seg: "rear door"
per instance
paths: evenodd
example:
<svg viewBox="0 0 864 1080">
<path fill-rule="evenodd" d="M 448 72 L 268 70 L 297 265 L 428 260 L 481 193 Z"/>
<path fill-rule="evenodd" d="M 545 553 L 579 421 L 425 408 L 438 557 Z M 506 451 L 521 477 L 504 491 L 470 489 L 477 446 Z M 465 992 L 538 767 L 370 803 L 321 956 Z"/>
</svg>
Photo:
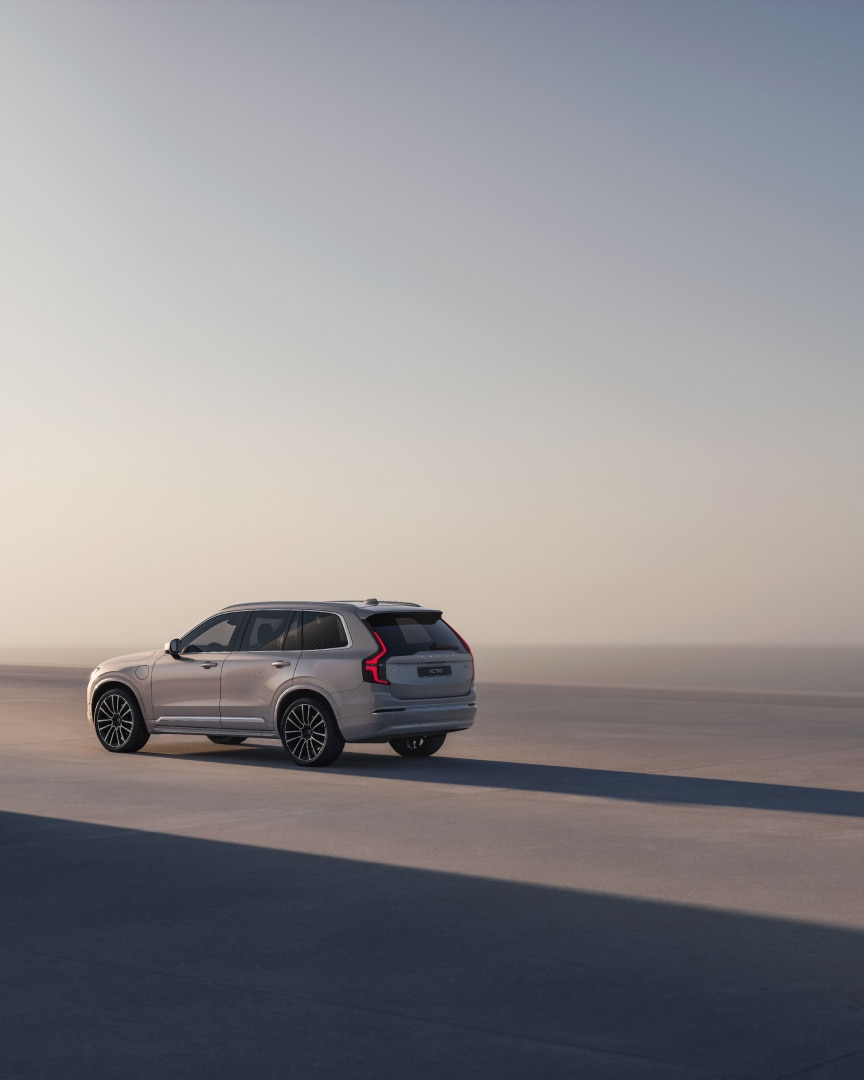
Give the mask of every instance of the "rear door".
<svg viewBox="0 0 864 1080">
<path fill-rule="evenodd" d="M 300 613 L 292 609 L 252 610 L 238 650 L 232 653 L 223 664 L 221 690 L 221 728 L 234 731 L 272 731 L 274 727 L 273 704 L 282 691 L 294 681 L 300 653 Z"/>
<path fill-rule="evenodd" d="M 313 684 L 330 693 L 341 693 L 351 691 L 362 684 L 361 655 L 353 648 L 344 620 L 340 614 L 323 610 L 304 610 L 303 614 L 303 650 L 298 673 L 305 683 Z"/>
<path fill-rule="evenodd" d="M 437 612 L 377 613 L 367 620 L 367 624 L 380 638 L 387 650 L 385 669 L 392 696 L 403 699 L 425 699 L 468 695 L 473 685 L 473 659 L 466 645 Z"/>
</svg>

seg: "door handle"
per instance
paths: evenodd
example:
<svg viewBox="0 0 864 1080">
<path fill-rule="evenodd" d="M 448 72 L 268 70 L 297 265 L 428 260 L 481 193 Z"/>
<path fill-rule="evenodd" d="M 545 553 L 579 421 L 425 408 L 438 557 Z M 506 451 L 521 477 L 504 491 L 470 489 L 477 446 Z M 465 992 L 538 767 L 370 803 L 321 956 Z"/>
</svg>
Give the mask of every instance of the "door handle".
<svg viewBox="0 0 864 1080">
<path fill-rule="evenodd" d="M 210 661 L 206 661 L 201 663 L 201 667 L 206 669 L 216 667 L 218 663 Z"/>
<path fill-rule="evenodd" d="M 281 668 L 287 666 L 291 666 L 291 662 L 285 661 L 276 661 L 272 662 L 271 666 L 273 666 L 277 668 Z"/>
</svg>

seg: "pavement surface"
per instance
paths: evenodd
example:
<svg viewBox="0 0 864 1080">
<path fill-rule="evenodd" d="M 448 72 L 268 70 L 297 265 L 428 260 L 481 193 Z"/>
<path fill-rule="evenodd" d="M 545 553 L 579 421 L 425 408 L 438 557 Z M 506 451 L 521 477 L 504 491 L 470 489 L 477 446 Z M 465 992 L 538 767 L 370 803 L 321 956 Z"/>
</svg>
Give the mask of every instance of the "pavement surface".
<svg viewBox="0 0 864 1080">
<path fill-rule="evenodd" d="M 84 717 L 85 671 L 0 667 L 0 1078 L 23 1078 L 286 1078 L 676 1080 L 860 1080 L 864 1075 L 864 702 L 853 698 L 481 685 L 479 721 L 430 760 L 403 760 L 385 747 L 350 747 L 329 770 L 292 767 L 277 742 L 222 748 L 197 737 L 155 736 L 138 755 L 110 755 L 100 748 Z"/>
</svg>

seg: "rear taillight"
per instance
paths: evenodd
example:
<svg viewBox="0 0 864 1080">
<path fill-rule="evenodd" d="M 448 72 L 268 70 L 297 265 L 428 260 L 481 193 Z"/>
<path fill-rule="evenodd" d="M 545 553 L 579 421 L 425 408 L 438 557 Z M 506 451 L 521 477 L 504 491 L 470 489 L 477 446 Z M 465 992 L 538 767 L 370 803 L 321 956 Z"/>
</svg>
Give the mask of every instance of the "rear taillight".
<svg viewBox="0 0 864 1080">
<path fill-rule="evenodd" d="M 472 650 L 463 637 L 448 624 L 445 623 L 454 635 L 456 636 L 471 658 L 472 664 L 472 678 L 476 677 L 476 663 L 474 659 Z"/>
<path fill-rule="evenodd" d="M 387 652 L 387 647 L 378 633 L 370 628 L 371 631 L 381 649 L 363 661 L 362 670 L 364 681 L 381 685 L 390 684 L 385 675 Z"/>
</svg>

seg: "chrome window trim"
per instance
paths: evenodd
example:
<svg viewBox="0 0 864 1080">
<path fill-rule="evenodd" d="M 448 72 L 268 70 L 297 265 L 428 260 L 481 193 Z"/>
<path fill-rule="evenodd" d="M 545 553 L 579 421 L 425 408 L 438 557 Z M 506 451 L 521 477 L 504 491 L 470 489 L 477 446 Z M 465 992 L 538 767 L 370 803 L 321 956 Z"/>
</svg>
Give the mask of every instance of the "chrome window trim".
<svg viewBox="0 0 864 1080">
<path fill-rule="evenodd" d="M 291 608 L 286 605 L 283 609 L 274 607 L 255 609 L 236 609 L 249 617 L 262 611 L 273 611 L 288 610 L 296 612 L 301 616 L 307 612 L 314 612 L 336 616 L 340 620 L 348 643 L 343 646 L 322 649 L 258 650 L 247 650 L 237 649 L 232 652 L 236 654 L 249 655 L 264 653 L 298 653 L 302 654 L 307 652 L 324 653 L 329 653 L 353 648 L 353 639 L 344 616 L 341 612 L 333 611 L 323 607 L 309 608 Z M 244 637 L 245 635 L 246 624 L 244 624 Z"/>
</svg>

